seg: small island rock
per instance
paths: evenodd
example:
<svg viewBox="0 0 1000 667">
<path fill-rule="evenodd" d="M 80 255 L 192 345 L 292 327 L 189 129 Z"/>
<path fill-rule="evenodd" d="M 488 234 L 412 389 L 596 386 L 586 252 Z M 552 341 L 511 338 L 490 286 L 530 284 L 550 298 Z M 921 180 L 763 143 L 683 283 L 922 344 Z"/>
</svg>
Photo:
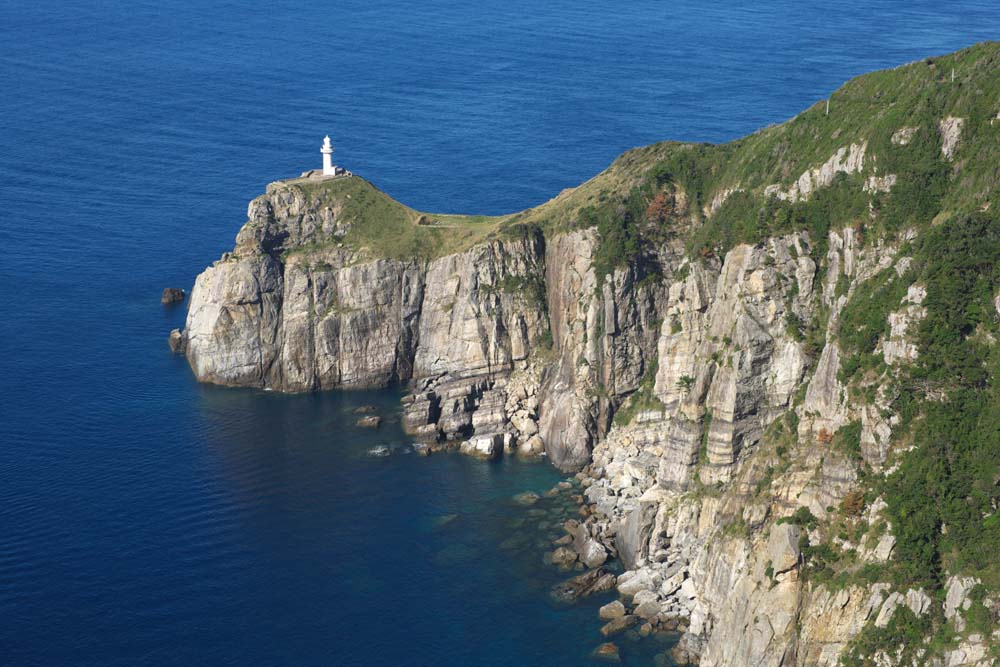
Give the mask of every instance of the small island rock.
<svg viewBox="0 0 1000 667">
<path fill-rule="evenodd" d="M 172 353 L 177 354 L 184 354 L 186 347 L 186 339 L 183 333 L 180 329 L 173 329 L 170 333 L 168 339 L 168 344 Z"/>
<path fill-rule="evenodd" d="M 377 428 L 381 425 L 382 417 L 375 415 L 363 417 L 356 421 L 356 426 L 367 428 Z"/>
<path fill-rule="evenodd" d="M 525 506 L 535 505 L 540 498 L 539 494 L 531 491 L 527 491 L 516 495 L 513 498 L 514 502 L 520 505 Z"/>
<path fill-rule="evenodd" d="M 161 297 L 161 304 L 168 305 L 183 301 L 186 295 L 185 290 L 178 288 L 170 288 L 168 287 L 163 290 Z"/>
</svg>

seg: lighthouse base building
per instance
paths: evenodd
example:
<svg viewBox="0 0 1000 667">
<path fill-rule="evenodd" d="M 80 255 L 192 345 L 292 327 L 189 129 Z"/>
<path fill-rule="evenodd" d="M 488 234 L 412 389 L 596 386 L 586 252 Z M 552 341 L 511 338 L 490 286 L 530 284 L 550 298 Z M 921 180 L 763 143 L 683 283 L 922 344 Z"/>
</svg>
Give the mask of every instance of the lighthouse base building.
<svg viewBox="0 0 1000 667">
<path fill-rule="evenodd" d="M 332 163 L 332 156 L 334 149 L 329 136 L 325 136 L 320 149 L 322 156 L 322 169 L 311 169 L 306 171 L 301 174 L 300 178 L 315 179 L 321 179 L 333 177 L 351 177 L 353 173 L 343 168 Z"/>
<path fill-rule="evenodd" d="M 322 161 L 322 176 L 333 176 L 352 175 L 343 168 L 337 166 L 332 163 L 332 155 L 334 151 L 330 138 L 327 134 L 321 147 Z"/>
</svg>

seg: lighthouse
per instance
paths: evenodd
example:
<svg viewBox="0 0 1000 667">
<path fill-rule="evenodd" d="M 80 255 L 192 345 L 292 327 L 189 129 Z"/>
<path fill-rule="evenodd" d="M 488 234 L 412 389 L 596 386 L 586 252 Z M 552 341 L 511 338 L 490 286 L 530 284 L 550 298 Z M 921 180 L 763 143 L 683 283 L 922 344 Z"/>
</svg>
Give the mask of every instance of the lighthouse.
<svg viewBox="0 0 1000 667">
<path fill-rule="evenodd" d="M 330 136 L 326 135 L 321 149 L 323 164 L 323 176 L 332 176 L 337 174 L 336 168 L 332 163 L 332 156 L 334 149 L 331 144 Z"/>
</svg>

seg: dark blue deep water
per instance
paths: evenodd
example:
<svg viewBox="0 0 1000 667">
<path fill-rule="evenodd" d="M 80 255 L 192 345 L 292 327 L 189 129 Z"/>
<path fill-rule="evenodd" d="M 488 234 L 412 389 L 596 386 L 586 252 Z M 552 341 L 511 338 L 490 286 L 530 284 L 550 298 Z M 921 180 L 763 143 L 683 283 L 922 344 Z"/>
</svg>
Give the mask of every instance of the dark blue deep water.
<svg viewBox="0 0 1000 667">
<path fill-rule="evenodd" d="M 0 661 L 4 665 L 264 664 L 268 665 L 579 665 L 598 642 L 595 602 L 567 610 L 550 606 L 542 592 L 558 577 L 542 564 L 532 519 L 509 501 L 519 491 L 547 489 L 560 478 L 545 465 L 483 464 L 454 456 L 366 455 L 374 444 L 405 444 L 394 418 L 399 393 L 284 396 L 198 386 L 182 360 L 169 356 L 164 337 L 185 315 L 157 303 L 163 286 L 191 287 L 195 274 L 230 246 L 250 200 L 269 181 L 318 166 L 320 137 L 332 133 L 340 162 L 408 204 L 425 210 L 496 213 L 532 206 L 593 175 L 624 149 L 663 139 L 724 141 L 791 116 L 853 75 L 1000 37 L 997 0 L 880 0 L 736 2 L 444 1 L 224 2 L 121 0 L 0 0 L 0 277 L 5 310 L 0 326 Z M 353 428 L 353 407 L 374 401 L 390 422 L 376 433 Z M 626 663 L 647 665 L 660 646 L 625 644 Z"/>
</svg>

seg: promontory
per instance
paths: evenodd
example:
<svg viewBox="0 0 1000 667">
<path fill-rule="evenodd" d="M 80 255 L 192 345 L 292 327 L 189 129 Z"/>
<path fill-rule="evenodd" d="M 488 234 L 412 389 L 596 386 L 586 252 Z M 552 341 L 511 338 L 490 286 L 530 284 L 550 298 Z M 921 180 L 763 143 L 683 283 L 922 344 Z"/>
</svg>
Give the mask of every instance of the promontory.
<svg viewBox="0 0 1000 667">
<path fill-rule="evenodd" d="M 234 249 L 201 273 L 191 293 L 186 327 L 173 336 L 200 381 L 292 392 L 407 385 L 403 423 L 414 439 L 483 456 L 542 456 L 581 479 L 588 508 L 570 548 L 596 563 L 616 556 L 627 570 L 616 581 L 628 615 L 684 630 L 674 658 L 709 665 L 994 665 L 1000 662 L 1000 207 L 1000 43 L 983 43 L 956 53 L 858 77 L 789 121 L 724 145 L 662 143 L 626 152 L 603 173 L 535 208 L 498 217 L 422 213 L 397 202 L 358 175 L 312 176 L 273 183 L 251 204 Z"/>
</svg>

